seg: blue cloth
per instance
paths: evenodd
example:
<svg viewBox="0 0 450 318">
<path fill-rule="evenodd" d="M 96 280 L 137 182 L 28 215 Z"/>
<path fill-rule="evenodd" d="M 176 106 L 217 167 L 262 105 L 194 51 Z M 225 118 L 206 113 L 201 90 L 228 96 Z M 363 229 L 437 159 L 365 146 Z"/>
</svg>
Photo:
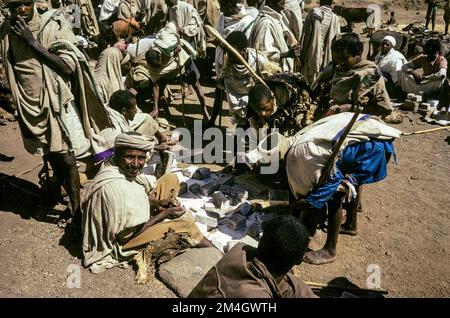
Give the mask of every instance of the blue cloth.
<svg viewBox="0 0 450 318">
<path fill-rule="evenodd" d="M 320 209 L 324 207 L 326 203 L 330 200 L 340 184 L 345 180 L 347 180 L 356 186 L 364 184 L 374 183 L 384 179 L 387 175 L 387 165 L 392 154 L 395 161 L 395 153 L 392 141 L 383 141 L 377 140 L 358 143 L 350 145 L 343 149 L 336 162 L 336 168 L 333 175 L 324 183 L 311 191 L 306 198 L 307 202 L 316 208 Z"/>
</svg>

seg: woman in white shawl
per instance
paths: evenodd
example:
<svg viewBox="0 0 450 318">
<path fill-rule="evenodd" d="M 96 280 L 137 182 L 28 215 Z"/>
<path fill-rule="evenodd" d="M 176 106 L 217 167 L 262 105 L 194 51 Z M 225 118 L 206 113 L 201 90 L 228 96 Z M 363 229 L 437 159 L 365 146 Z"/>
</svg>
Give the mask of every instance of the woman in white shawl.
<svg viewBox="0 0 450 318">
<path fill-rule="evenodd" d="M 402 53 L 396 50 L 395 51 L 396 42 L 395 38 L 391 36 L 387 36 L 383 38 L 381 50 L 375 57 L 375 62 L 379 68 L 382 73 L 383 77 L 385 81 L 387 91 L 391 98 L 402 91 L 398 87 L 398 83 L 400 79 L 401 71 L 403 65 L 407 63 L 407 61 Z"/>
</svg>

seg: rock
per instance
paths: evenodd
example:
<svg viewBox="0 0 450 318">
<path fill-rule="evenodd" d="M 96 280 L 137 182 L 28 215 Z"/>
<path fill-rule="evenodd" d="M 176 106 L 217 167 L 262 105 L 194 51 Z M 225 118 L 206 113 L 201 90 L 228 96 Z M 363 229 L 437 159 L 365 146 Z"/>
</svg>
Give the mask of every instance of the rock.
<svg viewBox="0 0 450 318">
<path fill-rule="evenodd" d="M 213 192 L 212 201 L 215 207 L 222 210 L 222 209 L 226 209 L 230 207 L 230 201 L 222 192 L 218 191 Z"/>
<path fill-rule="evenodd" d="M 194 173 L 192 177 L 193 179 L 202 180 L 208 179 L 210 177 L 211 173 L 209 168 L 198 168 Z"/>
<path fill-rule="evenodd" d="M 195 194 L 199 193 L 200 189 L 200 185 L 196 183 L 192 184 L 189 188 L 189 191 Z"/>
<path fill-rule="evenodd" d="M 160 280 L 164 283 L 180 297 L 184 298 L 188 296 L 191 291 L 199 282 L 208 271 L 212 267 L 222 258 L 223 254 L 218 249 L 211 247 L 207 248 L 199 248 L 189 249 L 184 253 L 167 262 L 160 265 L 158 273 Z"/>
<path fill-rule="evenodd" d="M 236 212 L 238 212 L 246 217 L 248 217 L 253 211 L 253 206 L 250 202 L 246 201 L 244 202 L 238 206 L 238 208 Z"/>
<path fill-rule="evenodd" d="M 205 203 L 204 208 L 208 216 L 215 218 L 218 220 L 220 220 L 226 217 L 227 215 L 232 213 L 234 209 L 231 207 L 224 209 L 218 209 L 211 203 Z"/>
<path fill-rule="evenodd" d="M 207 196 L 209 196 L 216 191 L 219 190 L 219 184 L 216 183 L 218 182 L 210 182 L 200 187 L 200 195 Z"/>
<path fill-rule="evenodd" d="M 259 236 L 261 229 L 260 225 L 258 223 L 254 222 L 255 223 L 252 223 L 247 227 L 246 234 L 247 235 L 255 239 L 258 238 L 259 238 Z"/>
<path fill-rule="evenodd" d="M 417 112 L 418 109 L 420 104 L 419 102 L 411 101 L 412 100 L 408 100 L 400 107 L 402 110 L 409 111 Z"/>
<path fill-rule="evenodd" d="M 217 227 L 218 223 L 218 222 L 217 218 L 212 217 L 203 215 L 196 214 L 194 218 L 195 222 L 197 222 L 208 226 L 213 228 Z"/>
<path fill-rule="evenodd" d="M 189 167 L 185 169 L 182 171 L 183 175 L 189 178 L 192 178 L 197 169 L 200 169 L 196 166 L 189 166 Z"/>
<path fill-rule="evenodd" d="M 234 180 L 235 184 L 243 185 L 247 187 L 247 190 L 250 198 L 252 198 L 252 199 L 261 197 L 267 198 L 267 195 L 269 188 L 263 184 L 255 177 L 256 176 L 244 174 L 246 175 L 241 175 L 237 176 Z"/>
<path fill-rule="evenodd" d="M 269 192 L 269 200 L 270 206 L 282 205 L 283 206 L 289 206 L 289 191 L 285 190 L 277 190 L 271 189 Z"/>
<path fill-rule="evenodd" d="M 182 182 L 180 183 L 180 187 L 179 194 L 177 195 L 181 195 L 187 192 L 188 192 L 188 186 L 186 182 Z"/>
<path fill-rule="evenodd" d="M 233 230 L 237 230 L 245 226 L 246 221 L 246 217 L 239 213 L 236 213 L 226 220 L 228 227 L 232 229 Z"/>
</svg>

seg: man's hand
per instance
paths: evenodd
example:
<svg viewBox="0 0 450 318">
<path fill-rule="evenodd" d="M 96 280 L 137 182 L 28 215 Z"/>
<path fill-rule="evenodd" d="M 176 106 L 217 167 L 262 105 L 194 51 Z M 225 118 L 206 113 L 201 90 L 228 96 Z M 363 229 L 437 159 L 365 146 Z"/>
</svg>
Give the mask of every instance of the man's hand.
<svg viewBox="0 0 450 318">
<path fill-rule="evenodd" d="M 114 46 L 114 47 L 118 48 L 121 52 L 122 54 L 125 53 L 128 47 L 128 44 L 123 40 L 120 41 L 115 43 Z"/>
<path fill-rule="evenodd" d="M 421 83 L 423 78 L 422 77 L 418 72 L 413 70 L 413 71 L 410 72 L 410 75 L 412 75 L 416 83 L 419 84 Z"/>
<path fill-rule="evenodd" d="M 32 46 L 36 43 L 36 40 L 33 35 L 24 19 L 20 16 L 19 15 L 15 21 L 15 24 L 11 26 L 11 28 L 15 34 L 25 42 Z"/>
<path fill-rule="evenodd" d="M 181 217 L 186 211 L 183 207 L 179 206 L 175 206 L 177 207 L 173 207 L 165 209 L 160 213 L 164 213 L 165 217 L 173 219 Z"/>
<path fill-rule="evenodd" d="M 159 144 L 154 146 L 154 150 L 161 150 L 159 151 L 170 150 L 171 148 L 171 146 L 165 143 L 161 144 Z"/>
<path fill-rule="evenodd" d="M 301 53 L 301 46 L 299 43 L 297 44 L 293 47 L 294 51 L 294 57 L 300 57 Z"/>
<path fill-rule="evenodd" d="M 325 117 L 344 112 L 348 112 L 352 110 L 352 105 L 350 104 L 345 104 L 341 105 L 337 105 L 331 106 L 325 114 Z"/>
<path fill-rule="evenodd" d="M 153 118 L 157 118 L 159 114 L 159 112 L 158 108 L 154 108 L 152 112 L 150 114 Z"/>
<path fill-rule="evenodd" d="M 295 58 L 300 56 L 301 52 L 301 48 L 300 44 L 296 44 L 296 45 L 290 48 L 289 51 L 285 52 L 286 53 L 281 53 L 280 58 Z"/>
<path fill-rule="evenodd" d="M 165 209 L 173 207 L 177 207 L 180 206 L 179 202 L 175 200 L 171 199 L 171 200 L 168 199 L 158 200 L 158 204 L 160 208 L 165 208 Z"/>
</svg>

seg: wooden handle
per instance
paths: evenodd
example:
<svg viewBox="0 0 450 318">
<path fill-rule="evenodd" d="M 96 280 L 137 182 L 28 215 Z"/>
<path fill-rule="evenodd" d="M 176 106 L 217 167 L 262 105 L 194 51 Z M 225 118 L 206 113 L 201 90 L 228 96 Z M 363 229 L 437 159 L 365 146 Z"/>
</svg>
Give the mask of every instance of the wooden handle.
<svg viewBox="0 0 450 318">
<path fill-rule="evenodd" d="M 362 107 L 357 107 L 354 114 L 341 137 L 340 137 L 338 142 L 334 148 L 333 152 L 327 164 L 322 171 L 321 175 L 319 179 L 318 186 L 322 185 L 329 177 L 336 158 L 338 154 L 343 143 L 353 127 L 354 124 L 361 113 L 363 109 Z"/>
<path fill-rule="evenodd" d="M 450 129 L 450 127 L 444 126 L 446 127 L 442 127 L 430 129 L 426 130 L 418 131 L 410 133 L 408 133 L 402 132 L 402 135 L 405 136 L 417 135 L 422 134 L 434 132 L 442 130 L 446 130 Z"/>
<path fill-rule="evenodd" d="M 375 292 L 383 294 L 388 294 L 388 291 L 383 289 L 373 289 L 363 288 L 348 286 L 337 285 L 320 283 L 307 281 L 306 280 L 305 284 L 311 287 L 322 288 L 333 288 L 337 289 L 353 291 L 368 292 Z"/>
</svg>

